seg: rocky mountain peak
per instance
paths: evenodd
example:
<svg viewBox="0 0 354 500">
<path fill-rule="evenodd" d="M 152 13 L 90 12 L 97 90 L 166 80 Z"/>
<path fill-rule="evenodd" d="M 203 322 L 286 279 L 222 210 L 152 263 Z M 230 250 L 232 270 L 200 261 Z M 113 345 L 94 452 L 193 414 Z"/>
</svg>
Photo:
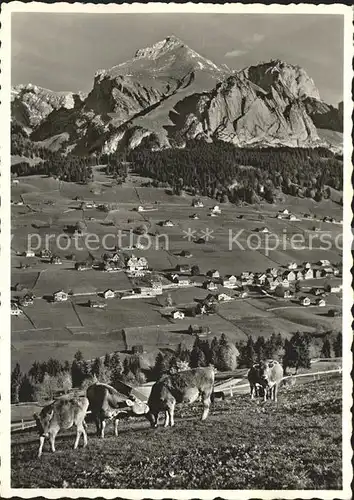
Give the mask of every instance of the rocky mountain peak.
<svg viewBox="0 0 354 500">
<path fill-rule="evenodd" d="M 175 49 L 179 47 L 183 47 L 184 43 L 180 39 L 173 35 L 171 35 L 162 40 L 157 42 L 151 46 L 143 48 L 137 50 L 134 57 L 136 59 L 142 58 L 146 58 L 154 60 L 170 51 Z"/>
</svg>

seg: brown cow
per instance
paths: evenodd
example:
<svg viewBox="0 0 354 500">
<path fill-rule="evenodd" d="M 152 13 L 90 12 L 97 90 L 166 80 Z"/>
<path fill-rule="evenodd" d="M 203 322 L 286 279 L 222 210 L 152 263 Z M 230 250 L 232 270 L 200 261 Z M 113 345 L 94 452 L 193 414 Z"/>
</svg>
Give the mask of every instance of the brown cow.
<svg viewBox="0 0 354 500">
<path fill-rule="evenodd" d="M 211 399 L 214 387 L 215 371 L 213 367 L 209 367 L 197 368 L 166 375 L 164 376 L 153 385 L 148 402 L 148 405 L 150 410 L 146 415 L 152 427 L 157 427 L 158 415 L 160 411 L 165 411 L 165 427 L 174 425 L 174 411 L 176 403 L 192 403 L 198 400 L 200 395 L 203 403 L 203 411 L 201 420 L 205 420 L 208 416 Z"/>
<path fill-rule="evenodd" d="M 118 426 L 119 418 L 123 416 L 139 416 L 148 412 L 148 408 L 146 404 L 138 400 L 132 401 L 131 399 L 127 399 L 111 386 L 103 383 L 95 383 L 88 387 L 86 395 L 89 401 L 90 409 L 95 420 L 97 431 L 97 436 L 103 438 L 107 420 L 114 420 L 114 433 L 116 437 L 118 434 Z"/>
<path fill-rule="evenodd" d="M 85 419 L 86 413 L 90 402 L 85 397 L 63 396 L 52 403 L 43 407 L 39 415 L 35 412 L 34 417 L 40 437 L 40 441 L 38 457 L 41 457 L 45 438 L 49 436 L 52 452 L 55 452 L 55 439 L 60 429 L 68 429 L 75 425 L 77 430 L 74 449 L 77 448 L 82 433 L 85 447 L 87 444 L 87 439 Z"/>
<path fill-rule="evenodd" d="M 250 385 L 251 395 L 251 399 L 261 391 L 263 392 L 264 402 L 269 395 L 271 400 L 277 401 L 277 394 L 280 383 L 283 378 L 283 368 L 279 362 L 275 360 L 267 360 L 254 364 L 248 373 L 248 378 Z"/>
</svg>

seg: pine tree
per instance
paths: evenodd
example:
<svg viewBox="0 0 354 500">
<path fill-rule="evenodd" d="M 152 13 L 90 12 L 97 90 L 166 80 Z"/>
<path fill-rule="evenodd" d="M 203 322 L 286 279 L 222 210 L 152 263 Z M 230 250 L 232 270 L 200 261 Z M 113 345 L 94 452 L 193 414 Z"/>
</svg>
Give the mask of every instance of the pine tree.
<svg viewBox="0 0 354 500">
<path fill-rule="evenodd" d="M 259 336 L 256 341 L 254 345 L 254 350 L 256 354 L 256 357 L 258 362 L 265 359 L 265 350 L 266 352 L 265 340 L 263 336 Z"/>
<path fill-rule="evenodd" d="M 160 352 L 159 352 L 156 357 L 155 365 L 154 366 L 153 371 L 154 377 L 157 381 L 164 373 L 168 372 L 170 363 L 168 359 Z"/>
<path fill-rule="evenodd" d="M 19 398 L 20 389 L 23 378 L 23 376 L 19 363 L 16 363 L 16 364 L 11 374 L 11 403 L 18 403 L 20 399 Z"/>
<path fill-rule="evenodd" d="M 329 339 L 328 336 L 326 336 L 323 341 L 323 343 L 321 351 L 321 357 L 326 358 L 331 358 L 331 344 Z"/>
<path fill-rule="evenodd" d="M 252 336 L 249 336 L 248 339 L 247 343 L 243 351 L 242 356 L 242 361 L 245 366 L 250 367 L 254 364 L 256 356 L 254 346 L 254 342 Z"/>
<path fill-rule="evenodd" d="M 190 364 L 191 368 L 195 368 L 204 366 L 206 365 L 206 361 L 204 353 L 202 350 L 199 345 L 195 345 L 192 350 L 191 352 L 190 359 Z"/>
<path fill-rule="evenodd" d="M 342 357 L 342 332 L 339 332 L 336 337 L 333 343 L 333 350 L 336 358 L 337 357 Z"/>
</svg>

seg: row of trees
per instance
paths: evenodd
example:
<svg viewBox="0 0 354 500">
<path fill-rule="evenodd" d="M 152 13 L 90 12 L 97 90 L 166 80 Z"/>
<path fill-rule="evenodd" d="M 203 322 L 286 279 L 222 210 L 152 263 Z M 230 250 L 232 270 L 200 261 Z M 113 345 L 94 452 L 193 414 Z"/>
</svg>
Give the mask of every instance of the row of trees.
<svg viewBox="0 0 354 500">
<path fill-rule="evenodd" d="M 156 380 L 164 374 L 213 364 L 220 371 L 231 371 L 239 367 L 251 367 L 254 363 L 264 359 L 272 358 L 281 361 L 285 371 L 292 366 L 297 370 L 301 367 L 309 368 L 311 358 L 319 356 L 326 358 L 342 356 L 342 334 L 338 333 L 334 336 L 325 336 L 320 347 L 314 345 L 312 334 L 295 332 L 290 339 L 285 339 L 279 334 L 273 334 L 267 339 L 260 335 L 255 341 L 251 335 L 246 342 L 240 342 L 235 345 L 223 334 L 219 338 L 215 337 L 210 342 L 197 336 L 191 349 L 180 343 L 174 353 L 167 353 L 159 352 L 156 358 L 154 366 L 150 369 L 142 369 L 141 357 L 137 354 L 125 358 L 123 363 L 119 354 L 106 354 L 104 358 L 97 358 L 92 361 L 85 360 L 81 351 L 77 351 L 71 364 L 67 361 L 63 363 L 55 359 L 51 358 L 45 363 L 34 362 L 27 374 L 22 373 L 18 363 L 11 374 L 11 401 L 15 403 L 21 401 L 40 401 L 51 400 L 57 393 L 66 393 L 74 387 L 85 388 L 96 381 L 107 383 L 114 386 L 120 381 L 126 382 L 132 385 L 142 384 L 148 380 Z"/>
<path fill-rule="evenodd" d="M 327 186 L 342 190 L 343 178 L 343 163 L 329 151 L 323 148 L 291 148 L 285 147 L 256 149 L 238 148 L 228 143 L 217 141 L 211 143 L 195 140 L 187 143 L 185 149 L 167 149 L 159 151 L 137 148 L 131 152 L 129 158 L 138 173 L 171 186 L 175 194 L 180 194 L 184 190 L 223 201 L 255 203 L 260 197 L 269 202 L 273 202 L 277 191 L 296 196 L 312 197 L 317 201 L 329 195 Z"/>
</svg>

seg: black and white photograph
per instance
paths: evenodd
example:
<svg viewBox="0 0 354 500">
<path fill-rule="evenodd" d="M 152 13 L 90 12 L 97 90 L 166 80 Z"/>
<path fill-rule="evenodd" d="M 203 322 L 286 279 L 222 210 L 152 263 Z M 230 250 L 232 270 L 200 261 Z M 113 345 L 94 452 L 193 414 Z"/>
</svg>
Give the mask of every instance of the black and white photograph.
<svg viewBox="0 0 354 500">
<path fill-rule="evenodd" d="M 351 498 L 351 320 L 351 201 L 352 197 L 351 92 L 353 44 L 352 9 L 343 5 L 295 6 L 171 4 L 73 5 L 11 2 L 2 6 L 1 137 L 1 301 L 3 330 L 1 336 L 1 496 L 165 498 Z"/>
</svg>

